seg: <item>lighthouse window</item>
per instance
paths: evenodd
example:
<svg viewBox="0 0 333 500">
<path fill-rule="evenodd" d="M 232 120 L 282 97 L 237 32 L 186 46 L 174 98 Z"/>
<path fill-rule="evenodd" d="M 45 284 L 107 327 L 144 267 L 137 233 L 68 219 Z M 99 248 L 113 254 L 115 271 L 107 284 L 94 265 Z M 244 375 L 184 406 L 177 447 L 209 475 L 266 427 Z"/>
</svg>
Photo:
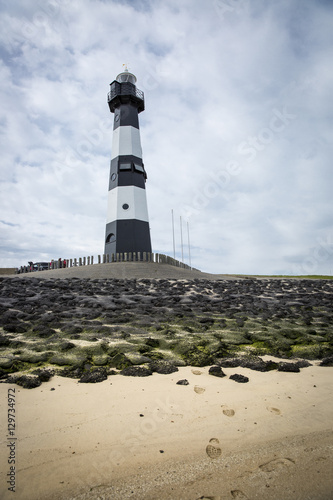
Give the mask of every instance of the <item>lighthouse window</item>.
<svg viewBox="0 0 333 500">
<path fill-rule="evenodd" d="M 121 170 L 131 170 L 131 163 L 120 163 L 119 168 Z"/>
<path fill-rule="evenodd" d="M 144 170 L 143 166 L 136 163 L 134 163 L 134 166 L 135 170 L 140 172 L 144 172 Z"/>
<path fill-rule="evenodd" d="M 107 237 L 106 239 L 106 243 L 111 243 L 115 241 L 115 235 L 114 233 L 110 233 Z"/>
<path fill-rule="evenodd" d="M 122 207 L 124 210 L 128 210 L 129 209 L 129 205 L 126 203 L 122 205 Z"/>
</svg>

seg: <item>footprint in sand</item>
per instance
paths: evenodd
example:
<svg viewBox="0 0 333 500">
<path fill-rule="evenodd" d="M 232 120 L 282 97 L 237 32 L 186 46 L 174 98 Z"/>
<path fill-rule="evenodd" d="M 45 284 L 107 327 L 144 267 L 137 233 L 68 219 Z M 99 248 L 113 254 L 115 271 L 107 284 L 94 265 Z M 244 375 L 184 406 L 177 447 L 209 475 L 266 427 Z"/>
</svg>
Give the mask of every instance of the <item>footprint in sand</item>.
<svg viewBox="0 0 333 500">
<path fill-rule="evenodd" d="M 211 438 L 209 442 L 211 444 L 208 444 L 206 448 L 206 452 L 209 457 L 213 459 L 218 458 L 221 454 L 222 452 L 220 447 L 218 446 L 213 446 L 219 444 L 219 440 L 216 438 Z"/>
<path fill-rule="evenodd" d="M 232 409 L 231 409 L 226 408 L 222 410 L 224 415 L 228 416 L 229 417 L 233 417 L 235 415 L 235 411 Z M 223 406 L 222 407 L 223 409 Z"/>
<path fill-rule="evenodd" d="M 270 461 L 266 463 L 259 466 L 259 470 L 260 469 L 265 472 L 271 472 L 285 468 L 290 466 L 295 463 L 295 461 L 291 459 L 287 458 L 279 458 Z"/>
<path fill-rule="evenodd" d="M 195 500 L 221 500 L 221 497 L 219 496 L 202 496 Z"/>
<path fill-rule="evenodd" d="M 281 415 L 281 411 L 277 408 L 271 407 L 267 407 L 267 410 L 277 415 Z"/>
<path fill-rule="evenodd" d="M 190 371 L 193 373 L 191 374 L 197 375 L 201 375 L 203 372 L 199 370 L 194 369 Z"/>
<path fill-rule="evenodd" d="M 248 499 L 248 497 L 240 490 L 232 490 L 231 493 L 232 498 L 239 499 Z"/>
<path fill-rule="evenodd" d="M 198 386 L 196 386 L 195 385 L 194 390 L 197 394 L 201 394 L 205 392 L 205 389 Z"/>
</svg>

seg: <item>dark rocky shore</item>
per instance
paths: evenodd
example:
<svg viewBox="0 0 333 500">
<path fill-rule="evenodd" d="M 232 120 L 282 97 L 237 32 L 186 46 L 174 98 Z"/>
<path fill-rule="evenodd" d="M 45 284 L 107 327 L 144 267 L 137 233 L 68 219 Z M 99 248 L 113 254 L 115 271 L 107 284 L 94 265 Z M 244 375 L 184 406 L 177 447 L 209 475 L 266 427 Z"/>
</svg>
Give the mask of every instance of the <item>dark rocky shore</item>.
<svg viewBox="0 0 333 500">
<path fill-rule="evenodd" d="M 48 278 L 44 274 L 42 279 L 35 277 L 0 278 L 0 378 L 4 381 L 15 382 L 26 387 L 38 386 L 55 374 L 76 378 L 83 382 L 96 382 L 106 379 L 108 375 L 120 372 L 124 375 L 145 376 L 154 372 L 169 373 L 184 365 L 225 367 L 230 366 L 241 366 L 264 371 L 271 369 L 298 371 L 309 364 L 306 360 L 321 359 L 323 365 L 332 365 L 333 343 L 333 282 L 329 280 L 283 279 L 252 279 L 220 280 L 194 279 L 190 280 L 170 279 L 116 279 Z M 297 358 L 298 362 L 277 364 L 263 361 L 259 356 L 264 354 L 289 359 Z"/>
</svg>

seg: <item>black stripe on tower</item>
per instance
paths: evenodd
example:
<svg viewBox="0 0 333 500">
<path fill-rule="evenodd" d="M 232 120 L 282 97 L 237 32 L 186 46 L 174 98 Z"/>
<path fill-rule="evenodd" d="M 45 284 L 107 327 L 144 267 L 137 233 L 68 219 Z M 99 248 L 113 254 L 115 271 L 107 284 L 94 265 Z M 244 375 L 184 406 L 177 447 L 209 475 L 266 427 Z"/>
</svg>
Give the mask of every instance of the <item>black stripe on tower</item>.
<svg viewBox="0 0 333 500">
<path fill-rule="evenodd" d="M 119 156 L 111 160 L 110 167 L 109 190 L 110 190 L 118 186 L 136 186 L 145 189 L 145 182 L 147 177 L 142 160 L 142 159 L 132 155 L 122 155 L 124 156 Z"/>
<path fill-rule="evenodd" d="M 131 126 L 135 128 L 139 129 L 139 125 L 138 112 L 137 105 L 133 103 L 129 103 L 127 104 L 121 104 L 115 109 L 114 114 L 114 130 L 120 126 Z"/>
<path fill-rule="evenodd" d="M 108 235 L 105 246 L 105 254 L 113 254 L 127 252 L 151 252 L 151 245 L 149 223 L 147 222 L 134 219 L 129 220 L 125 219 L 126 220 L 117 220 L 107 224 L 106 227 L 106 234 Z"/>
</svg>

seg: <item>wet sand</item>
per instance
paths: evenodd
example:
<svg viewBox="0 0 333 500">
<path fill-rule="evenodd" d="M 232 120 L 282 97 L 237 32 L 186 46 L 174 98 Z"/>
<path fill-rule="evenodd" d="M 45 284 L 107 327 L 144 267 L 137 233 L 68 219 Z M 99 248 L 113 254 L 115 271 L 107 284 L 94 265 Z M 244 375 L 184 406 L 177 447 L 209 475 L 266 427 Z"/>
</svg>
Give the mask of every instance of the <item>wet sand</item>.
<svg viewBox="0 0 333 500">
<path fill-rule="evenodd" d="M 138 378 L 115 375 L 98 384 L 79 384 L 77 380 L 55 377 L 38 388 L 30 390 L 4 383 L 0 384 L 1 402 L 0 437 L 1 441 L 0 484 L 0 498 L 21 500 L 88 499 L 179 499 L 194 500 L 199 498 L 226 499 L 254 499 L 327 500 L 333 497 L 333 367 L 320 367 L 315 363 L 298 373 L 272 372 L 258 372 L 244 368 L 224 368 L 227 377 L 218 378 L 208 374 L 208 368 L 181 367 L 177 373 Z M 10 387 L 16 387 L 16 494 L 7 490 L 6 475 L 9 469 L 7 439 L 7 392 Z M 249 383 L 239 384 L 228 377 L 235 372 L 249 377 Z M 190 385 L 176 385 L 179 379 L 187 379 Z"/>
</svg>

